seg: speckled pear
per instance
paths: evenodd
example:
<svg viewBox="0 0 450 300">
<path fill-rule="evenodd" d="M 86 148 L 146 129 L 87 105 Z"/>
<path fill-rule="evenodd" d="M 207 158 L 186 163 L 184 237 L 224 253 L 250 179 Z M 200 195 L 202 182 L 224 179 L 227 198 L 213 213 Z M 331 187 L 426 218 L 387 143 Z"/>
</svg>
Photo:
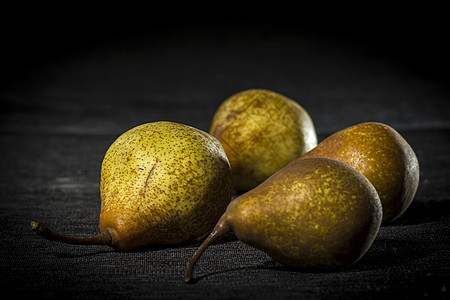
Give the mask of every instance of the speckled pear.
<svg viewBox="0 0 450 300">
<path fill-rule="evenodd" d="M 90 238 L 81 239 L 65 237 L 51 231 L 40 223 L 32 221 L 32 229 L 47 239 L 76 244 L 105 244 L 121 251 L 129 251 L 148 246 L 173 245 L 199 240 L 208 234 L 227 207 L 232 195 L 232 183 L 231 170 L 225 153 L 220 143 L 209 134 L 197 129 L 177 123 L 161 121 L 138 126 L 122 134 L 108 149 L 102 163 L 100 189 L 101 195 L 100 234 Z"/>
<path fill-rule="evenodd" d="M 383 208 L 383 223 L 385 224 L 396 219 L 402 215 L 410 205 L 414 198 L 419 184 L 419 163 L 416 155 L 412 148 L 402 136 L 393 128 L 385 124 L 374 122 L 365 122 L 346 128 L 333 134 L 321 142 L 318 146 L 298 159 L 303 159 L 315 157 L 326 157 L 343 161 L 356 169 L 369 179 L 379 193 Z"/>
<path fill-rule="evenodd" d="M 191 281 L 194 266 L 201 255 L 210 244 L 231 230 L 240 241 L 263 251 L 285 265 L 312 270 L 327 270 L 346 267 L 358 261 L 366 252 L 373 242 L 380 228 L 382 217 L 382 209 L 380 199 L 373 185 L 359 172 L 343 162 L 326 158 L 312 158 L 290 163 L 254 189 L 240 196 L 231 202 L 210 235 L 200 246 L 187 264 L 185 274 L 185 282 Z"/>
<path fill-rule="evenodd" d="M 221 142 L 228 157 L 231 165 L 235 189 L 240 192 L 245 192 L 255 187 L 284 166 L 317 145 L 317 138 L 313 122 L 307 111 L 295 101 L 283 95 L 272 91 L 261 89 L 250 89 L 236 93 L 223 102 L 214 115 L 209 132 Z"/>
</svg>

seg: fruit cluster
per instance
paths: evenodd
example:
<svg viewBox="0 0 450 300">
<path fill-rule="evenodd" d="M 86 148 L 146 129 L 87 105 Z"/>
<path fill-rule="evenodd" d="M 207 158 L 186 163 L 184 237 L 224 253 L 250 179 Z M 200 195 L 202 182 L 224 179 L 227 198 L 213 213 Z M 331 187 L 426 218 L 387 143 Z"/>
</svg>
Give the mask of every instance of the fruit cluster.
<svg viewBox="0 0 450 300">
<path fill-rule="evenodd" d="M 122 134 L 109 148 L 102 163 L 100 185 L 101 195 L 100 234 L 87 238 L 72 238 L 55 233 L 36 221 L 31 222 L 32 230 L 47 239 L 74 244 L 108 245 L 119 251 L 129 251 L 153 245 L 179 245 L 205 239 L 186 265 L 185 282 L 191 281 L 194 266 L 201 255 L 209 245 L 226 233 L 233 232 L 239 240 L 265 252 L 278 261 L 286 265 L 313 270 L 326 270 L 346 267 L 355 263 L 365 254 L 375 239 L 381 226 L 401 216 L 412 202 L 419 184 L 419 163 L 413 150 L 401 135 L 390 126 L 375 122 L 361 123 L 336 132 L 318 144 L 314 124 L 306 110 L 293 100 L 270 90 L 252 89 L 237 93 L 224 101 L 214 116 L 209 133 L 178 123 L 163 121 L 140 125 Z M 233 190 L 241 195 L 231 201 Z"/>
</svg>

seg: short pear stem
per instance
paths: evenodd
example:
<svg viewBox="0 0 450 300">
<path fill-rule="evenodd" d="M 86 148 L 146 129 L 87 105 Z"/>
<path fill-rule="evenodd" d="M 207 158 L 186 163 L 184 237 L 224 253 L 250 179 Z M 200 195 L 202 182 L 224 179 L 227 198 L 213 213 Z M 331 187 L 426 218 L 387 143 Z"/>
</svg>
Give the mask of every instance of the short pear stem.
<svg viewBox="0 0 450 300">
<path fill-rule="evenodd" d="M 55 233 L 42 224 L 36 221 L 31 221 L 31 227 L 34 232 L 50 241 L 56 241 L 69 244 L 86 245 L 111 245 L 112 241 L 111 235 L 108 230 L 106 230 L 97 235 L 91 237 L 85 238 L 74 238 L 65 236 Z"/>
<path fill-rule="evenodd" d="M 231 227 L 229 225 L 226 220 L 225 216 L 224 214 L 206 240 L 202 243 L 186 265 L 185 274 L 184 278 L 186 283 L 188 283 L 191 281 L 194 267 L 197 261 L 209 245 L 210 245 L 219 238 L 223 236 L 231 231 Z"/>
</svg>

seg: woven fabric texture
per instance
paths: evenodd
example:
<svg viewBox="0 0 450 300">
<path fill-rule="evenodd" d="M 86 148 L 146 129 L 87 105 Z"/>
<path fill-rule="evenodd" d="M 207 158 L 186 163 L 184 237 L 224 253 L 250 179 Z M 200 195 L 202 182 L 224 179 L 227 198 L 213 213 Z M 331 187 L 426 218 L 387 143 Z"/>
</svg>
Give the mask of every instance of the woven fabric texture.
<svg viewBox="0 0 450 300">
<path fill-rule="evenodd" d="M 444 64 L 432 68 L 421 60 L 414 64 L 410 58 L 420 56 L 419 51 L 401 54 L 412 44 L 403 45 L 392 37 L 377 47 L 368 39 L 360 40 L 358 35 L 315 34 L 283 27 L 258 27 L 246 26 L 184 27 L 180 25 L 160 31 L 154 29 L 134 34 L 96 37 L 97 31 L 83 39 L 75 27 L 62 38 L 62 45 L 55 42 L 52 35 L 44 36 L 41 47 L 30 57 L 23 57 L 25 42 L 7 66 L 12 74 L 1 90 L 0 137 L 2 168 L 0 175 L 0 287 L 4 293 L 22 298 L 57 298 L 236 299 L 241 298 L 304 299 L 382 299 L 388 296 L 403 298 L 430 297 L 436 299 L 448 299 L 450 267 L 449 204 L 450 151 L 449 94 L 446 78 L 437 73 Z M 318 273 L 294 269 L 281 265 L 262 252 L 242 243 L 231 234 L 210 247 L 196 264 L 194 284 L 185 284 L 183 278 L 185 265 L 196 249 L 196 245 L 162 248 L 123 253 L 101 246 L 78 246 L 52 243 L 37 236 L 30 230 L 30 220 L 39 220 L 55 230 L 70 236 L 86 237 L 97 233 L 100 208 L 99 182 L 101 161 L 110 144 L 123 132 L 139 124 L 160 120 L 168 120 L 186 124 L 208 131 L 213 114 L 224 99 L 246 88 L 268 88 L 298 101 L 312 116 L 320 141 L 337 130 L 365 121 L 383 122 L 397 129 L 416 151 L 421 166 L 421 180 L 414 202 L 403 216 L 391 224 L 382 227 L 373 245 L 359 262 L 345 270 Z M 31 32 L 28 39 L 37 35 L 37 30 Z"/>
</svg>

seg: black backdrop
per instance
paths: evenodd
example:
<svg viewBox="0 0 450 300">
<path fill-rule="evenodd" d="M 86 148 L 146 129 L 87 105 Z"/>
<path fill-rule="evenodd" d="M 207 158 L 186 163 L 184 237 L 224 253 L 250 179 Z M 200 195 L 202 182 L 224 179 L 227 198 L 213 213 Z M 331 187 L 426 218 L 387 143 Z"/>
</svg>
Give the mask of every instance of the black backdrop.
<svg viewBox="0 0 450 300">
<path fill-rule="evenodd" d="M 334 13 L 310 15 L 311 11 L 288 8 L 262 12 L 230 10 L 221 15 L 218 8 L 195 14 L 161 14 L 160 10 L 136 7 L 133 13 L 111 15 L 105 11 L 68 15 L 70 9 L 48 14 L 4 10 L 9 17 L 2 20 L 2 58 L 0 150 L 3 163 L 0 175 L 0 211 L 1 267 L 0 284 L 3 292 L 25 297 L 118 298 L 242 298 L 265 296 L 275 298 L 379 298 L 394 295 L 404 298 L 421 297 L 448 298 L 450 266 L 449 261 L 449 129 L 448 51 L 445 23 L 438 8 L 392 11 L 381 9 L 369 16 L 367 9 L 345 14 Z M 188 124 L 207 131 L 213 114 L 221 102 L 234 93 L 247 88 L 267 88 L 281 93 L 299 102 L 311 114 L 320 140 L 340 129 L 365 121 L 383 122 L 397 129 L 415 150 L 421 164 L 421 182 L 415 199 L 406 214 L 393 223 L 383 227 L 373 245 L 359 262 L 345 271 L 316 273 L 286 268 L 264 254 L 237 241 L 231 236 L 210 248 L 198 263 L 195 275 L 198 280 L 192 286 L 183 283 L 184 265 L 196 249 L 192 246 L 119 253 L 102 246 L 87 247 L 53 244 L 36 236 L 29 228 L 29 220 L 38 219 L 56 230 L 75 236 L 88 236 L 97 232 L 99 208 L 99 170 L 104 153 L 118 135 L 135 125 L 158 120 L 168 120 Z"/>
</svg>

